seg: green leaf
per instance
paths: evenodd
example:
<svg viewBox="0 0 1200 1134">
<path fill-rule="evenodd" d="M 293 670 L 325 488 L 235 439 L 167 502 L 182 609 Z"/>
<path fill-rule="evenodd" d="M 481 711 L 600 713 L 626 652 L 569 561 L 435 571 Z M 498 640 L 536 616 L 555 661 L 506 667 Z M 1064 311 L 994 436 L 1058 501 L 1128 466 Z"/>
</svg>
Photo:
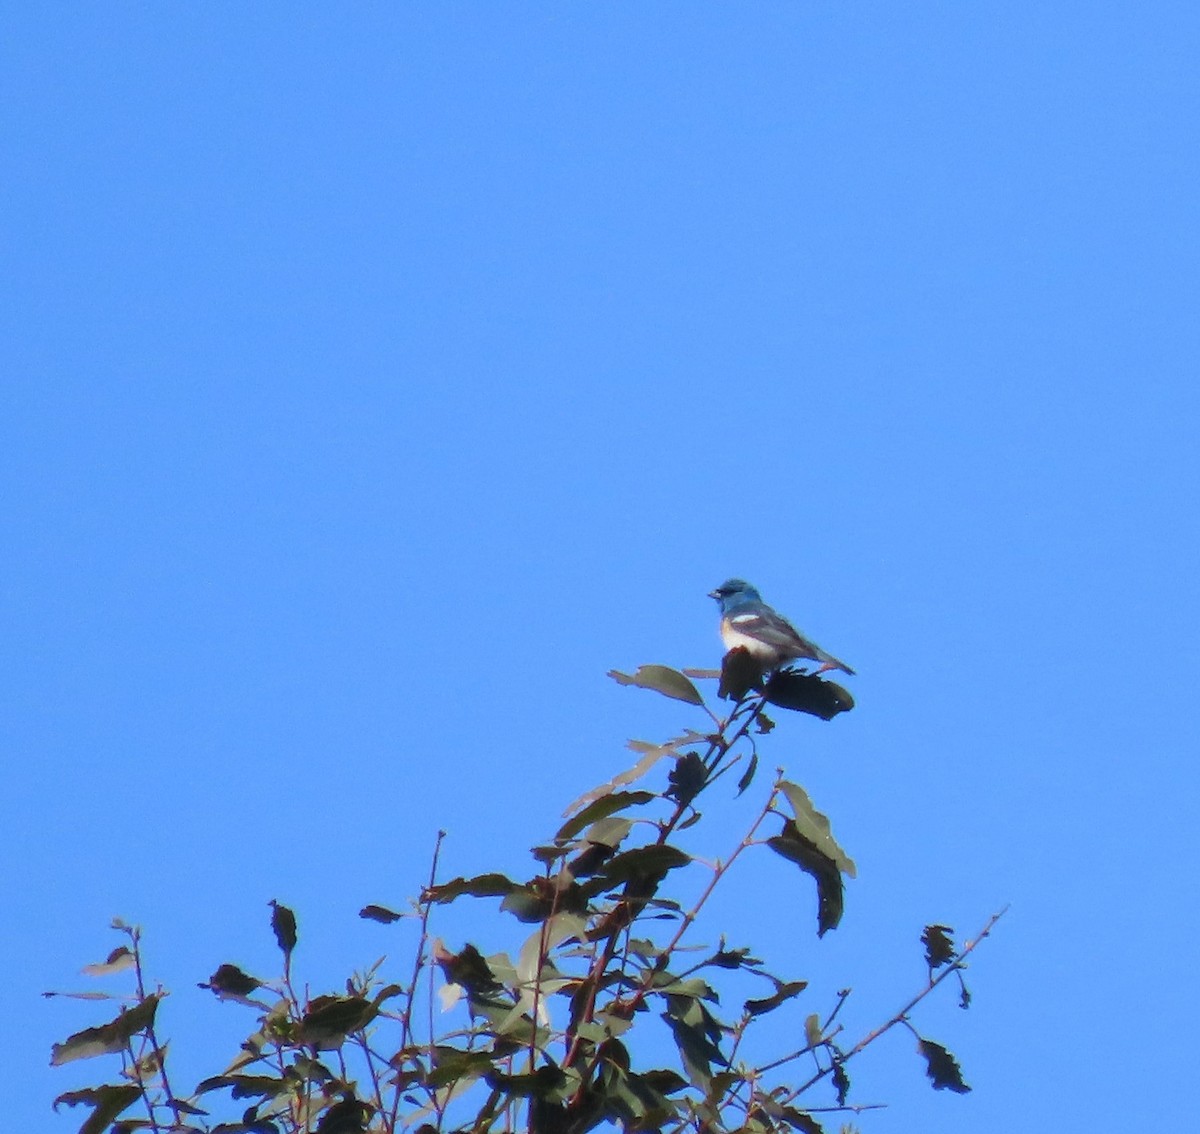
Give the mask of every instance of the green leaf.
<svg viewBox="0 0 1200 1134">
<path fill-rule="evenodd" d="M 737 790 L 737 795 L 740 796 L 751 784 L 755 775 L 758 765 L 758 756 L 755 751 L 751 756 L 746 770 L 738 781 Z"/>
<path fill-rule="evenodd" d="M 439 965 L 448 982 L 460 985 L 472 993 L 486 994 L 498 991 L 501 987 L 487 961 L 474 945 L 468 944 L 457 954 L 450 953 L 439 941 L 435 941 L 431 950 L 434 961 Z"/>
<path fill-rule="evenodd" d="M 781 1106 L 780 1111 L 780 1116 L 793 1129 L 805 1134 L 824 1134 L 823 1128 L 809 1113 L 790 1106 Z"/>
<path fill-rule="evenodd" d="M 534 924 L 546 920 L 553 913 L 553 902 L 549 896 L 538 893 L 526 886 L 514 891 L 504 898 L 500 906 L 501 910 L 511 913 L 524 924 Z"/>
<path fill-rule="evenodd" d="M 584 849 L 569 862 L 566 867 L 572 877 L 579 879 L 586 879 L 593 875 L 616 853 L 614 845 L 609 845 L 603 842 L 584 843 Z M 624 822 L 618 819 L 611 822 Z"/>
<path fill-rule="evenodd" d="M 405 990 L 399 985 L 394 983 L 386 986 L 376 993 L 372 1002 L 378 1007 L 385 1001 L 399 995 L 403 994 Z"/>
<path fill-rule="evenodd" d="M 523 886 L 516 887 L 505 897 L 500 906 L 501 910 L 511 913 L 524 923 L 531 924 L 542 921 L 556 913 L 584 914 L 587 910 L 587 896 L 579 884 L 569 874 L 565 873 L 553 878 L 535 877 Z M 602 848 L 599 858 L 608 857 L 608 848 Z"/>
<path fill-rule="evenodd" d="M 300 1032 L 301 1041 L 325 1049 L 338 1047 L 344 1042 L 348 1034 L 362 1030 L 377 1014 L 378 1010 L 372 1002 L 360 996 L 350 996 L 344 997 L 326 995 L 313 998 L 301 1021 Z"/>
<path fill-rule="evenodd" d="M 422 896 L 422 901 L 440 904 L 449 903 L 464 895 L 479 897 L 502 897 L 519 887 L 517 883 L 500 873 L 488 873 L 470 878 L 461 877 L 424 889 Z"/>
<path fill-rule="evenodd" d="M 760 999 L 747 1000 L 744 1005 L 745 1012 L 752 1016 L 759 1016 L 771 1011 L 796 996 L 807 987 L 808 981 L 794 981 L 788 982 L 776 981 L 777 989 L 772 996 Z"/>
<path fill-rule="evenodd" d="M 332 1071 L 318 1060 L 307 1055 L 297 1054 L 294 1059 L 291 1066 L 287 1069 L 288 1076 L 298 1076 L 300 1080 L 307 1079 L 322 1083 L 333 1083 L 337 1081 Z"/>
<path fill-rule="evenodd" d="M 728 950 L 724 948 L 724 939 L 722 939 L 721 946 L 715 954 L 707 960 L 704 964 L 723 969 L 734 969 L 757 966 L 762 964 L 760 959 L 750 955 L 750 950 L 746 948 Z"/>
<path fill-rule="evenodd" d="M 671 870 L 691 863 L 691 856 L 675 847 L 665 844 L 636 848 L 619 854 L 605 864 L 600 876 L 609 887 L 635 880 L 659 881 Z"/>
<path fill-rule="evenodd" d="M 651 985 L 657 992 L 688 998 L 696 998 L 718 1003 L 719 997 L 716 991 L 703 980 L 697 977 L 679 978 L 664 969 L 653 974 Z"/>
<path fill-rule="evenodd" d="M 820 1045 L 822 1038 L 822 1031 L 819 1014 L 813 1013 L 806 1017 L 805 1022 L 805 1032 L 806 1042 L 809 1047 L 814 1048 Z"/>
<path fill-rule="evenodd" d="M 140 1090 L 137 1085 L 106 1085 L 67 1092 L 60 1095 L 54 1100 L 53 1106 L 56 1112 L 61 1103 L 68 1106 L 87 1105 L 93 1108 L 92 1113 L 80 1128 L 80 1134 L 103 1134 L 120 1114 L 139 1098 Z"/>
<path fill-rule="evenodd" d="M 628 952 L 632 955 L 654 963 L 658 962 L 660 958 L 664 956 L 664 950 L 647 938 L 629 938 L 627 946 Z"/>
<path fill-rule="evenodd" d="M 925 947 L 925 958 L 929 969 L 936 969 L 951 962 L 954 958 L 956 950 L 951 936 L 953 932 L 951 927 L 936 924 L 926 926 L 921 936 L 921 942 Z"/>
<path fill-rule="evenodd" d="M 557 833 L 556 840 L 565 841 L 573 838 L 594 822 L 620 812 L 629 807 L 642 805 L 657 798 L 655 793 L 647 791 L 609 792 L 595 800 L 565 823 Z"/>
<path fill-rule="evenodd" d="M 391 924 L 401 919 L 405 915 L 375 904 L 369 904 L 359 911 L 359 917 L 387 924 Z"/>
<path fill-rule="evenodd" d="M 374 1107 L 356 1098 L 353 1091 L 346 1091 L 338 1102 L 325 1111 L 316 1128 L 316 1134 L 359 1134 L 366 1131 L 367 1123 L 374 1113 Z"/>
<path fill-rule="evenodd" d="M 780 781 L 778 787 L 788 800 L 793 810 L 796 828 L 803 837 L 810 841 L 837 865 L 838 869 L 853 879 L 856 875 L 856 866 L 833 837 L 828 817 L 816 809 L 806 791 L 797 784 L 787 781 Z"/>
<path fill-rule="evenodd" d="M 689 729 L 685 735 L 662 745 L 632 739 L 627 742 L 627 747 L 641 756 L 633 767 L 615 776 L 607 783 L 585 793 L 571 804 L 564 814 L 570 815 L 576 811 L 590 806 L 593 802 L 613 793 L 619 788 L 637 781 L 650 772 L 659 760 L 667 756 L 678 756 L 678 745 L 686 743 L 705 742 L 708 738 Z"/>
<path fill-rule="evenodd" d="M 633 821 L 625 817 L 612 816 L 597 821 L 590 826 L 583 837 L 587 843 L 602 846 L 609 849 L 616 849 L 633 828 Z"/>
<path fill-rule="evenodd" d="M 510 1075 L 493 1069 L 484 1076 L 488 1084 L 494 1089 L 511 1096 L 544 1098 L 552 1095 L 562 1087 L 567 1080 L 563 1072 L 557 1065 L 548 1064 L 537 1068 L 533 1073 Z"/>
<path fill-rule="evenodd" d="M 285 958 L 289 958 L 297 943 L 297 922 L 293 911 L 272 899 L 269 904 L 272 908 L 271 927 L 276 939 L 279 948 L 284 953 Z"/>
<path fill-rule="evenodd" d="M 71 1036 L 61 1044 L 53 1044 L 52 1049 L 51 1066 L 57 1066 L 79 1059 L 120 1052 L 124 1050 L 133 1036 L 145 1030 L 153 1024 L 159 998 L 152 994 L 133 1007 L 122 1011 L 117 1018 L 104 1025 L 86 1029 Z"/>
<path fill-rule="evenodd" d="M 647 1084 L 658 1094 L 666 1096 L 676 1093 L 685 1088 L 688 1084 L 686 1079 L 677 1072 L 671 1069 L 652 1069 L 643 1073 L 640 1077 Z"/>
<path fill-rule="evenodd" d="M 952 1054 L 944 1047 L 932 1041 L 919 1038 L 918 1049 L 926 1061 L 926 1072 L 936 1090 L 948 1089 L 956 1093 L 968 1093 L 971 1089 L 963 1080 L 961 1069 Z"/>
<path fill-rule="evenodd" d="M 678 670 L 663 665 L 642 665 L 632 676 L 616 670 L 611 670 L 608 675 L 620 684 L 634 686 L 658 692 L 668 697 L 698 706 L 703 705 L 703 699 L 691 680 Z"/>
<path fill-rule="evenodd" d="M 134 955 L 128 947 L 122 946 L 113 950 L 103 963 L 91 964 L 84 967 L 82 973 L 91 976 L 102 976 L 111 975 L 134 966 L 135 960 Z"/>
<path fill-rule="evenodd" d="M 726 1061 L 719 1048 L 706 1033 L 704 1028 L 675 1017 L 668 1012 L 663 1014 L 678 1048 L 689 1081 L 706 1095 L 712 1074 L 712 1064 L 726 1065 Z"/>
<path fill-rule="evenodd" d="M 233 1099 L 250 1098 L 272 1098 L 293 1091 L 293 1084 L 276 1076 L 225 1074 L 204 1079 L 196 1088 L 196 1094 L 203 1094 L 217 1089 L 230 1088 Z"/>
<path fill-rule="evenodd" d="M 267 1118 L 254 1118 L 254 1107 L 246 1112 L 243 1121 L 231 1123 L 221 1123 L 211 1128 L 208 1134 L 279 1134 L 279 1127 Z"/>
</svg>

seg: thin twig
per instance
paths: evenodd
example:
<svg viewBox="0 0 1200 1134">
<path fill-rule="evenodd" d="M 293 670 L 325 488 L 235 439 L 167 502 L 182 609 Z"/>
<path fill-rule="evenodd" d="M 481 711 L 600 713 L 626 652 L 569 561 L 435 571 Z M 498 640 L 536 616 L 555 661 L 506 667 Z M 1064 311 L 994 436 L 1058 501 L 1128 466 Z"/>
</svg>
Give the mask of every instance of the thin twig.
<svg viewBox="0 0 1200 1134">
<path fill-rule="evenodd" d="M 165 1059 L 152 1022 L 146 1027 L 146 1036 L 154 1054 L 158 1073 L 167 1103 L 172 1112 L 175 1126 L 182 1126 L 182 1116 L 171 1088 L 165 1064 Z M 146 998 L 140 952 L 140 931 L 134 927 L 127 930 L 133 945 L 133 954 L 136 985 L 139 1003 L 144 1002 Z M 153 1131 L 158 1130 L 153 1106 L 146 1092 L 140 1072 L 137 1079 L 150 1112 L 150 1120 Z"/>
<path fill-rule="evenodd" d="M 994 926 L 1010 907 L 1006 904 L 1001 910 L 992 915 L 974 939 L 969 940 L 942 972 L 932 979 L 927 986 L 915 995 L 887 1021 L 867 1034 L 851 1048 L 837 1058 L 836 1064 L 843 1065 L 898 1024 L 908 1024 L 907 1015 L 948 977 L 961 968 L 965 960 L 990 933 Z M 800 1086 L 789 1092 L 788 1098 L 796 1098 L 831 1073 L 833 1069 L 832 1065 L 820 1071 Z M 802 1050 L 794 1055 L 804 1054 Z"/>
<path fill-rule="evenodd" d="M 429 935 L 428 928 L 432 903 L 423 896 L 419 903 L 420 915 L 420 932 L 418 945 L 414 958 L 412 975 L 406 993 L 402 1019 L 400 1054 L 406 1053 L 413 1039 L 412 1018 L 416 992 L 425 958 Z M 442 843 L 446 836 L 445 829 L 438 829 L 431 864 L 427 891 L 435 886 Z M 388 1131 L 395 1131 L 402 1091 L 397 1086 L 388 1120 Z M 433 992 L 431 979 L 428 1012 L 430 1069 L 432 1069 L 433 1028 Z M 430 1095 L 432 1105 L 436 1108 L 436 1089 Z"/>
</svg>

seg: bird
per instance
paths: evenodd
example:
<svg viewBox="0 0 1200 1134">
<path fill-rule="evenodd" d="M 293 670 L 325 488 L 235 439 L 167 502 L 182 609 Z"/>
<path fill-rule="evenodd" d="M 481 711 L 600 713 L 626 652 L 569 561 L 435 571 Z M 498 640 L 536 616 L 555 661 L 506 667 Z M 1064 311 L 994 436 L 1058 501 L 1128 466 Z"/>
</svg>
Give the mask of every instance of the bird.
<svg viewBox="0 0 1200 1134">
<path fill-rule="evenodd" d="M 741 579 L 731 578 L 712 591 L 709 596 L 717 601 L 721 611 L 720 634 L 727 651 L 743 647 L 759 665 L 764 673 L 775 670 L 786 662 L 797 659 L 809 659 L 820 663 L 813 675 L 838 668 L 851 676 L 855 671 L 808 639 L 764 601 L 755 587 Z"/>
</svg>

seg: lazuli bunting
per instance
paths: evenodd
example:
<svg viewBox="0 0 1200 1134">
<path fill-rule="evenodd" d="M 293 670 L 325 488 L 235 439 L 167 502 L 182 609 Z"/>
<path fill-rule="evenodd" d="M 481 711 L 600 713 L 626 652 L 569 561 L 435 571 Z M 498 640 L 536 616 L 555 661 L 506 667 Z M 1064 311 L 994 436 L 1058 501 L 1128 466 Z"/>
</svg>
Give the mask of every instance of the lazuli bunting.
<svg viewBox="0 0 1200 1134">
<path fill-rule="evenodd" d="M 727 651 L 743 647 L 759 665 L 764 673 L 772 671 L 788 661 L 801 658 L 820 662 L 815 674 L 838 668 L 851 675 L 856 672 L 803 636 L 790 623 L 764 602 L 756 588 L 742 580 L 734 578 L 726 581 L 709 595 L 717 601 L 721 611 L 720 634 Z"/>
</svg>

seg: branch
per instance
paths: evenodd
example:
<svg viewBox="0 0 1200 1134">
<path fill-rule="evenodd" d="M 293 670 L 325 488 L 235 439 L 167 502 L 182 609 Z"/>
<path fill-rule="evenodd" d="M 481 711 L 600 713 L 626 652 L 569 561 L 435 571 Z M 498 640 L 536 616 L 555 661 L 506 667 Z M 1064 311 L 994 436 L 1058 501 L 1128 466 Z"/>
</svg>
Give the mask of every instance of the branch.
<svg viewBox="0 0 1200 1134">
<path fill-rule="evenodd" d="M 399 1054 L 406 1052 L 413 1038 L 412 1017 L 416 992 L 425 958 L 425 953 L 428 941 L 428 927 L 432 903 L 422 898 L 419 902 L 420 915 L 420 936 L 413 964 L 413 969 L 409 984 L 406 990 L 404 1007 L 402 1013 L 402 1028 Z M 446 836 L 445 829 L 438 829 L 431 864 L 428 884 L 423 893 L 427 893 L 435 886 L 442 842 Z M 396 1127 L 402 1092 L 396 1088 L 389 1119 L 388 1129 L 393 1131 Z M 429 1007 L 430 1025 L 430 1046 L 432 1052 L 433 1038 L 433 991 L 431 982 Z M 431 1096 L 436 1101 L 436 1090 Z"/>
<path fill-rule="evenodd" d="M 152 1022 L 147 1027 L 145 1033 L 154 1056 L 167 1104 L 172 1113 L 175 1126 L 182 1126 L 182 1116 L 170 1085 L 162 1050 Z M 131 939 L 137 992 L 139 1003 L 144 1002 L 146 998 L 140 952 L 140 930 L 136 927 L 126 927 L 126 931 Z M 158 1128 L 154 1112 L 154 1107 L 146 1090 L 141 1074 L 137 1073 L 137 1080 L 148 1109 L 151 1128 L 157 1132 Z M 135 1067 L 139 1061 L 134 1057 Z M 129 1053 L 133 1055 L 131 1044 Z"/>
<path fill-rule="evenodd" d="M 625 893 L 614 909 L 604 917 L 595 931 L 588 935 L 594 940 L 603 940 L 604 944 L 584 980 L 587 991 L 587 1001 L 578 1021 L 573 1022 L 567 1032 L 568 1047 L 563 1063 L 563 1068 L 573 1066 L 579 1056 L 581 1041 L 577 1025 L 592 1022 L 600 983 L 615 955 L 620 931 L 630 925 L 652 895 L 630 896 L 628 884 Z M 730 716 L 720 723 L 720 731 L 710 737 L 708 750 L 702 759 L 709 773 L 700 793 L 710 786 L 721 761 L 746 734 L 765 706 L 765 698 L 760 694 L 753 697 L 744 697 L 736 703 Z M 655 845 L 663 846 L 694 802 L 694 798 L 686 801 L 679 800 L 669 818 L 661 824 Z M 746 718 L 728 739 L 724 734 L 744 712 Z M 585 1090 L 586 1076 L 576 1095 Z"/>
<path fill-rule="evenodd" d="M 973 940 L 969 940 L 940 974 L 929 981 L 928 985 L 914 996 L 886 1022 L 867 1034 L 851 1048 L 837 1057 L 834 1064 L 844 1064 L 898 1024 L 908 1024 L 907 1018 L 910 1012 L 937 988 L 947 978 L 961 969 L 965 960 L 990 933 L 996 924 L 1008 909 L 1008 904 L 991 917 Z M 819 1081 L 832 1073 L 833 1065 L 820 1071 L 799 1087 L 788 1093 L 789 1099 L 798 1097 Z M 790 1058 L 797 1057 L 809 1049 L 805 1048 L 782 1060 L 776 1062 L 776 1066 Z"/>
</svg>

